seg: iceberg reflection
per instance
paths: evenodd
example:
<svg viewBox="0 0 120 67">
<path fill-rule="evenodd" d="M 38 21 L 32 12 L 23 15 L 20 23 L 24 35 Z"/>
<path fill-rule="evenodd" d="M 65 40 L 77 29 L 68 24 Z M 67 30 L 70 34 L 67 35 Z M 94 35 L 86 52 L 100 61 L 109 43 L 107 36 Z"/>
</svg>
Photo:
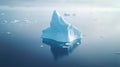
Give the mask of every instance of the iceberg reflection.
<svg viewBox="0 0 120 67">
<path fill-rule="evenodd" d="M 50 39 L 44 38 L 43 37 L 42 42 L 50 46 L 51 47 L 51 51 L 53 55 L 55 60 L 59 60 L 57 59 L 61 58 L 65 56 L 68 56 L 77 46 L 81 44 L 81 39 L 77 39 L 72 42 L 60 42 Z"/>
</svg>

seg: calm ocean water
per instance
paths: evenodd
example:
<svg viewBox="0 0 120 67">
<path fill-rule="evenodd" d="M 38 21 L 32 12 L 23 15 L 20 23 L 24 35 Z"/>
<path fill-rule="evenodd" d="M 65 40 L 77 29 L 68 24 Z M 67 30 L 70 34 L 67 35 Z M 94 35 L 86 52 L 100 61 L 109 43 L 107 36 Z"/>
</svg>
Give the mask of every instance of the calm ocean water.
<svg viewBox="0 0 120 67">
<path fill-rule="evenodd" d="M 70 11 L 70 13 L 74 13 L 76 15 L 74 16 L 64 16 L 64 13 L 68 11 L 69 12 L 69 10 L 58 10 L 59 13 L 60 11 L 61 16 L 68 22 L 78 27 L 82 34 L 82 37 L 81 44 L 75 48 L 72 52 L 68 52 L 68 54 L 61 57 L 57 60 L 55 60 L 55 59 L 50 46 L 43 43 L 42 44 L 41 34 L 42 30 L 48 27 L 51 19 L 52 13 L 53 10 L 30 10 L 4 9 L 0 9 L 0 67 L 50 67 L 99 67 L 120 67 L 120 21 L 119 16 L 120 18 L 120 12 L 118 11 L 110 11 L 90 10 L 87 11 L 83 10 L 74 10 Z"/>
</svg>

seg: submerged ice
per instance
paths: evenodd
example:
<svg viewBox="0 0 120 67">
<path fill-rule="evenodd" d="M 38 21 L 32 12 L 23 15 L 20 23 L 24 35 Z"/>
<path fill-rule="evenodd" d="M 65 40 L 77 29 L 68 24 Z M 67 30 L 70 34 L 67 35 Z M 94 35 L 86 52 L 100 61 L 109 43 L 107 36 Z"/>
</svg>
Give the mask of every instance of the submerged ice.
<svg viewBox="0 0 120 67">
<path fill-rule="evenodd" d="M 81 34 L 79 30 L 74 26 L 67 22 L 61 17 L 57 11 L 54 11 L 52 17 L 50 24 L 50 25 L 51 26 L 46 29 L 42 31 L 42 36 L 40 37 L 50 39 L 61 42 L 71 42 L 75 40 L 80 38 L 80 34 Z"/>
</svg>

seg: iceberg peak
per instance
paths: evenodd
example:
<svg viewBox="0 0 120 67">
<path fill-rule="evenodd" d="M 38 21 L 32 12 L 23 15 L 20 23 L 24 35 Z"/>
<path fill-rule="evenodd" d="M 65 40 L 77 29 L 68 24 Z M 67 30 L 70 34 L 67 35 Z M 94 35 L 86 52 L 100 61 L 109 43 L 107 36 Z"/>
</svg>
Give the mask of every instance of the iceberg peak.
<svg viewBox="0 0 120 67">
<path fill-rule="evenodd" d="M 53 12 L 53 16 L 57 16 L 57 17 L 61 15 L 55 10 Z"/>
<path fill-rule="evenodd" d="M 42 31 L 42 36 L 40 37 L 50 39 L 61 42 L 70 42 L 76 40 L 74 39 L 79 39 L 80 38 L 80 34 L 81 34 L 78 29 L 75 28 L 77 27 L 75 27 L 69 23 L 66 22 L 60 15 L 56 10 L 54 10 L 52 16 L 52 18 L 50 23 L 50 27 L 49 27 L 46 29 Z"/>
<path fill-rule="evenodd" d="M 52 18 L 50 24 L 51 27 L 54 27 L 58 25 L 64 26 L 62 25 L 68 25 L 67 21 L 66 23 L 65 21 L 55 9 L 53 12 Z"/>
</svg>

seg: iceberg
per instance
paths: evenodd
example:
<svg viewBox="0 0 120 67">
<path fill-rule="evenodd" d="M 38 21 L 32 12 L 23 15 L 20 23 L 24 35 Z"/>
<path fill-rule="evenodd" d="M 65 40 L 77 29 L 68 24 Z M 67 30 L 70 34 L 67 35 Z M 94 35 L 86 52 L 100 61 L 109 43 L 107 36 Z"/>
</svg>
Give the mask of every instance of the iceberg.
<svg viewBox="0 0 120 67">
<path fill-rule="evenodd" d="M 48 27 L 48 28 L 43 30 L 42 33 L 41 37 L 44 39 L 49 39 L 59 42 L 69 43 L 72 42 L 77 39 L 80 39 L 81 32 L 74 26 L 71 24 L 65 21 L 55 9 L 53 12 L 52 18 L 50 23 L 50 27 Z"/>
</svg>

